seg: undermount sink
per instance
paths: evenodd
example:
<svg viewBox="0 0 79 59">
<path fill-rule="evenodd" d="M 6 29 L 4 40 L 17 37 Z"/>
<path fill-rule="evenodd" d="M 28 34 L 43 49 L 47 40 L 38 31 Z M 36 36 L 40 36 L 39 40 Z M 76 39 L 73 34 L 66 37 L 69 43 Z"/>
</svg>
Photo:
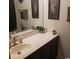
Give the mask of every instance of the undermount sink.
<svg viewBox="0 0 79 59">
<path fill-rule="evenodd" d="M 13 55 L 17 55 L 15 56 L 20 55 L 21 55 L 26 51 L 28 51 L 31 47 L 31 45 L 29 44 L 19 44 L 15 46 L 10 49 L 10 54 Z"/>
</svg>

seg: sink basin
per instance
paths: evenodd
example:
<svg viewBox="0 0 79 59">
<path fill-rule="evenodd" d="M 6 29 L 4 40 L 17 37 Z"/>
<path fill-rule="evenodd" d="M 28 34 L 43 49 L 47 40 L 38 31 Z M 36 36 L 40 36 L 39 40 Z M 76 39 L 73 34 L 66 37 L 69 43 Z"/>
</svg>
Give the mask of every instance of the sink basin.
<svg viewBox="0 0 79 59">
<path fill-rule="evenodd" d="M 18 56 L 19 55 L 23 55 L 24 52 L 29 50 L 31 47 L 31 45 L 29 44 L 19 44 L 15 46 L 10 49 L 10 53 L 12 57 L 12 55 Z"/>
</svg>

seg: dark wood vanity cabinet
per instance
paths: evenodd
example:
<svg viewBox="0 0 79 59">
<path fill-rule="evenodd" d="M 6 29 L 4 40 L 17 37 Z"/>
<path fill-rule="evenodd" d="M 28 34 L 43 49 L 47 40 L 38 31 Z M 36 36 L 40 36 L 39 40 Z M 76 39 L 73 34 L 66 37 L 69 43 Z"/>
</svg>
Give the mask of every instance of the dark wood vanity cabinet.
<svg viewBox="0 0 79 59">
<path fill-rule="evenodd" d="M 33 53 L 27 57 L 23 58 L 26 59 L 56 59 L 58 52 L 58 40 L 59 36 L 56 37 L 46 44 Z"/>
</svg>

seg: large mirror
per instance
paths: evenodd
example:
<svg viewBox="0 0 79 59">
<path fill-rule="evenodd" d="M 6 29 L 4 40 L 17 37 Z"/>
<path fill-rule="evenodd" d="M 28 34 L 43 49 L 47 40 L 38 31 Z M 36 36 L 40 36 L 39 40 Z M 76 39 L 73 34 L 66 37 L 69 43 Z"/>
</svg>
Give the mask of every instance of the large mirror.
<svg viewBox="0 0 79 59">
<path fill-rule="evenodd" d="M 43 20 L 43 5 L 42 5 L 44 3 L 42 2 L 43 0 L 9 0 L 9 32 L 17 31 L 16 32 L 22 32 L 22 31 L 25 31 L 28 30 L 32 28 L 32 26 L 43 26 L 44 22 L 43 21 L 45 21 Z M 36 13 L 33 12 L 36 11 Z M 40 4 L 40 5 L 39 5 Z M 37 13 L 37 14 L 36 14 Z M 36 15 L 36 16 L 35 16 Z"/>
</svg>

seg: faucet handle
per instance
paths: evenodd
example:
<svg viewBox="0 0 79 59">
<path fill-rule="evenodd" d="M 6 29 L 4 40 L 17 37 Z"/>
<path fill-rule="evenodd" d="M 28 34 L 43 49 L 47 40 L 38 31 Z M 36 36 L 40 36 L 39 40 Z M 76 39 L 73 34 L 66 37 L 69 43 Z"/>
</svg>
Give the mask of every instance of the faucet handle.
<svg viewBox="0 0 79 59">
<path fill-rule="evenodd" d="M 23 43 L 22 38 L 20 38 L 20 43 Z"/>
<path fill-rule="evenodd" d="M 9 48 L 13 47 L 13 39 L 12 39 L 10 40 L 9 41 Z"/>
<path fill-rule="evenodd" d="M 9 39 L 12 39 L 12 34 L 9 33 Z"/>
</svg>

